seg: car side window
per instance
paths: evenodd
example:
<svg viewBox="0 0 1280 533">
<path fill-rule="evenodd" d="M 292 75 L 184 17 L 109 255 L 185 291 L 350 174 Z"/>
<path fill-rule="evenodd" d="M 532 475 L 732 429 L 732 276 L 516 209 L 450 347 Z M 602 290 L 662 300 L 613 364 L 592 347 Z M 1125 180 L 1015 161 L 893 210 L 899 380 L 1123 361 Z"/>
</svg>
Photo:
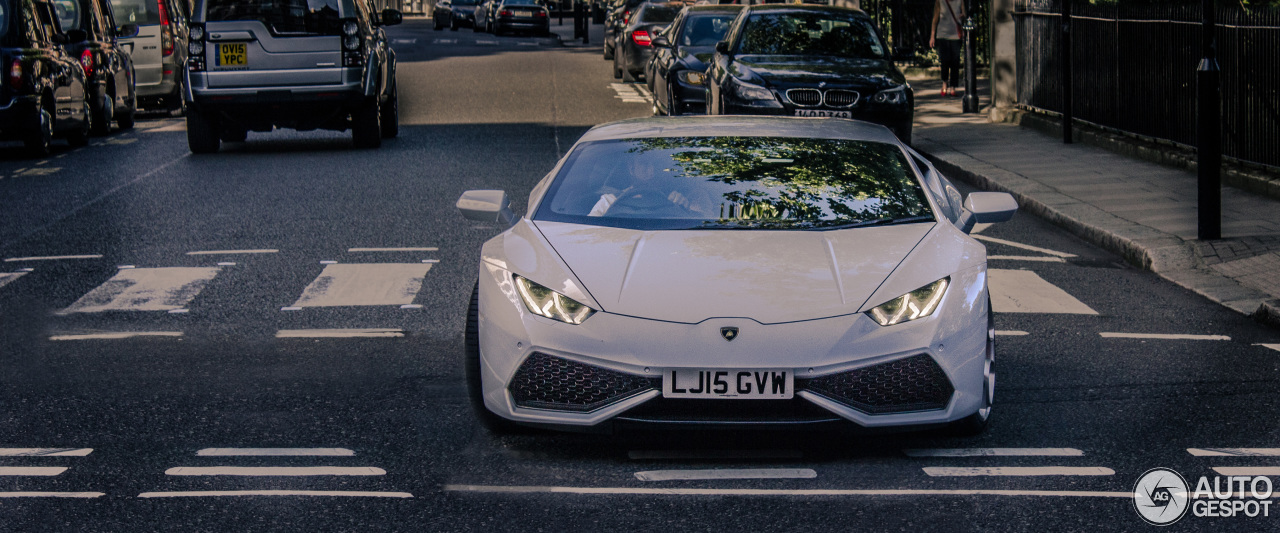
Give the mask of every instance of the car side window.
<svg viewBox="0 0 1280 533">
<path fill-rule="evenodd" d="M 925 188 L 942 210 L 942 214 L 954 223 L 959 221 L 961 201 L 958 191 L 938 173 L 934 170 L 932 166 L 915 152 L 910 152 L 913 161 L 924 177 Z"/>
<path fill-rule="evenodd" d="M 51 4 L 42 2 L 35 5 L 36 9 L 37 21 L 40 27 L 43 38 L 39 41 L 45 45 L 51 45 L 52 37 L 61 33 L 58 23 L 56 15 Z"/>
<path fill-rule="evenodd" d="M 29 44 L 34 47 L 41 47 L 45 46 L 46 40 L 44 36 L 42 26 L 36 14 L 36 5 L 30 0 L 21 0 L 21 14 L 23 30 L 26 35 L 26 39 Z"/>
</svg>

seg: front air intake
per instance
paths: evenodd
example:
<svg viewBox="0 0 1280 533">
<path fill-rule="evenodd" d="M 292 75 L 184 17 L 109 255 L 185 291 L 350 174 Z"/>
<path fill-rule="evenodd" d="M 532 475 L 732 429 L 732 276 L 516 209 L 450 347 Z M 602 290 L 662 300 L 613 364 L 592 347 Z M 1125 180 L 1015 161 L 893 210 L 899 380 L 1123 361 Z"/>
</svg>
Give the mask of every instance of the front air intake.
<svg viewBox="0 0 1280 533">
<path fill-rule="evenodd" d="M 807 380 L 797 380 L 796 390 L 806 390 L 858 410 L 871 414 L 884 414 L 945 409 L 955 389 L 943 371 L 929 355 L 921 354 L 909 357 Z"/>
<path fill-rule="evenodd" d="M 660 378 L 647 378 L 619 372 L 541 353 L 535 352 L 522 363 L 507 387 L 518 407 L 580 412 L 590 412 L 661 386 Z"/>
</svg>

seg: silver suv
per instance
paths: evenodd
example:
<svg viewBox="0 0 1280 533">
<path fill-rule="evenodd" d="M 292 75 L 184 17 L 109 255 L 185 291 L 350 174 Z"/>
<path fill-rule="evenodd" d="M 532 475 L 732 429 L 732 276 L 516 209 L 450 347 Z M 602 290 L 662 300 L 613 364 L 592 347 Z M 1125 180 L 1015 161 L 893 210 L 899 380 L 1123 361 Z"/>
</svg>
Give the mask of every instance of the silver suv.
<svg viewBox="0 0 1280 533">
<path fill-rule="evenodd" d="M 395 74 L 395 56 L 381 27 L 401 23 L 401 12 L 389 8 L 375 13 L 370 2 L 358 0 L 197 0 L 190 28 L 186 92 L 188 145 L 193 153 L 217 152 L 221 141 L 244 142 L 248 131 L 269 132 L 272 128 L 350 130 L 357 148 L 375 148 L 398 133 L 398 107 Z"/>
</svg>

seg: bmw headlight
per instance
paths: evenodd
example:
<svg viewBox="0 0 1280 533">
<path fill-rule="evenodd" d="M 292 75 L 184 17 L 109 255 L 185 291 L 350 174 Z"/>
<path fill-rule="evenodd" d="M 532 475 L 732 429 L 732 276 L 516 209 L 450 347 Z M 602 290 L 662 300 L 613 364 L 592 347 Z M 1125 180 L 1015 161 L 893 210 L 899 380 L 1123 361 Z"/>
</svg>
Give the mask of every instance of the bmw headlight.
<svg viewBox="0 0 1280 533">
<path fill-rule="evenodd" d="M 682 81 L 688 84 L 702 86 L 705 81 L 705 75 L 701 72 L 687 70 L 678 72 L 678 78 Z"/>
<path fill-rule="evenodd" d="M 533 314 L 575 325 L 580 324 L 593 314 L 595 310 L 548 288 L 517 275 L 513 275 L 514 283 L 521 298 L 529 311 Z"/>
<path fill-rule="evenodd" d="M 739 81 L 733 81 L 732 86 L 734 95 L 743 100 L 759 101 L 764 100 L 774 101 L 775 97 L 769 89 L 761 86 Z"/>
<path fill-rule="evenodd" d="M 949 277 L 941 279 L 882 304 L 868 311 L 867 314 L 882 326 L 889 326 L 929 316 L 937 307 L 949 284 Z"/>
<path fill-rule="evenodd" d="M 872 97 L 872 101 L 876 103 L 887 104 L 904 104 L 907 100 L 906 85 L 902 85 L 896 87 L 878 92 Z"/>
</svg>

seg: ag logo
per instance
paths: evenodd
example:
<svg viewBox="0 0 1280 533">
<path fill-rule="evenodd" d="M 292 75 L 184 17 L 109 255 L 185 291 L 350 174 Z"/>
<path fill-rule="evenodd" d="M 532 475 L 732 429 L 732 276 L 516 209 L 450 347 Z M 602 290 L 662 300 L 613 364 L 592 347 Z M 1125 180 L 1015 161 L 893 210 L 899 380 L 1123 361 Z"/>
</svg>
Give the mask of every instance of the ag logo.
<svg viewBox="0 0 1280 533">
<path fill-rule="evenodd" d="M 727 341 L 732 341 L 737 338 L 739 332 L 739 328 L 735 327 L 722 327 L 720 330 L 721 336 Z"/>
<path fill-rule="evenodd" d="M 1142 518 L 1150 524 L 1160 526 L 1172 524 L 1184 516 L 1188 509 L 1190 491 L 1186 480 L 1175 471 L 1165 468 L 1154 468 L 1143 474 L 1139 479 L 1133 491 L 1135 509 Z"/>
</svg>

